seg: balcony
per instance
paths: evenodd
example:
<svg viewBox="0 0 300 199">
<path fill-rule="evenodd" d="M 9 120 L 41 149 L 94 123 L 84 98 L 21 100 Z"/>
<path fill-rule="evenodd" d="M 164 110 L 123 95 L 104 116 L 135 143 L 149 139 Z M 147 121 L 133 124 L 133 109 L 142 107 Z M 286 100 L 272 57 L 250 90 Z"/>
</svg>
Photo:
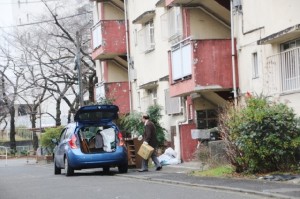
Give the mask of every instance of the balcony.
<svg viewBox="0 0 300 199">
<path fill-rule="evenodd" d="M 123 11 L 124 9 L 124 0 L 89 0 L 93 2 L 104 3 L 110 3 L 122 9 Z"/>
<path fill-rule="evenodd" d="M 233 87 L 232 69 L 231 50 L 231 39 L 217 39 L 215 40 L 185 40 L 174 46 L 172 48 L 170 55 L 170 97 L 180 96 L 184 96 L 203 91 L 212 91 L 216 92 L 223 91 L 230 91 Z M 236 66 L 236 74 L 238 74 L 237 69 L 237 63 Z"/>
<path fill-rule="evenodd" d="M 100 59 L 110 59 L 115 57 L 116 56 L 125 55 L 126 53 L 126 38 L 125 21 L 123 20 L 102 20 L 92 27 L 92 44 L 93 48 L 92 57 L 93 60 Z"/>
<path fill-rule="evenodd" d="M 278 54 L 273 55 L 267 58 L 267 61 L 264 74 L 266 74 L 264 80 L 264 92 L 274 95 L 277 94 L 285 94 L 295 92 L 299 92 L 300 90 L 300 47 L 282 52 Z"/>
</svg>

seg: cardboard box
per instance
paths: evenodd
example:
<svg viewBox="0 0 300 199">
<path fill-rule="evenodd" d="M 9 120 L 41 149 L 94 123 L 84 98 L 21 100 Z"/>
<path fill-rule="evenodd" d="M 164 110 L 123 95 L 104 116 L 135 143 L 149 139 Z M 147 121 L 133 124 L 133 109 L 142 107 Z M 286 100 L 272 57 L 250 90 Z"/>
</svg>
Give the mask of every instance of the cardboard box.
<svg viewBox="0 0 300 199">
<path fill-rule="evenodd" d="M 144 159 L 146 160 L 150 158 L 154 150 L 154 148 L 147 144 L 142 144 L 139 150 L 138 151 L 138 155 L 139 155 Z"/>
</svg>

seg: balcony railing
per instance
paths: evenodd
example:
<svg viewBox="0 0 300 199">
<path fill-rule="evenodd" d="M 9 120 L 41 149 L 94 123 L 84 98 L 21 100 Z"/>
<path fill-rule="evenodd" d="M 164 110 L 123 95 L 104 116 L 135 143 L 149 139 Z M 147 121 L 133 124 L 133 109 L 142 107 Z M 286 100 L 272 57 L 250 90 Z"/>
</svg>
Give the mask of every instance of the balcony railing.
<svg viewBox="0 0 300 199">
<path fill-rule="evenodd" d="M 295 48 L 290 50 L 271 56 L 267 58 L 267 64 L 265 72 L 265 76 L 264 87 L 265 91 L 269 94 L 278 94 L 290 92 L 300 91 L 300 48 Z"/>
<path fill-rule="evenodd" d="M 189 95 L 190 93 L 204 91 L 222 90 L 227 91 L 233 88 L 231 48 L 231 40 L 229 39 L 196 40 L 191 40 L 187 39 L 174 45 L 171 49 L 170 56 L 171 65 L 170 70 L 170 97 Z M 236 72 L 237 70 L 237 64 L 236 66 Z"/>
<path fill-rule="evenodd" d="M 123 20 L 102 20 L 92 27 L 92 34 L 93 42 L 92 40 L 93 47 L 93 51 L 92 55 L 93 59 L 102 59 L 114 57 L 116 55 L 122 55 L 126 54 L 126 38 L 125 21 Z"/>
</svg>

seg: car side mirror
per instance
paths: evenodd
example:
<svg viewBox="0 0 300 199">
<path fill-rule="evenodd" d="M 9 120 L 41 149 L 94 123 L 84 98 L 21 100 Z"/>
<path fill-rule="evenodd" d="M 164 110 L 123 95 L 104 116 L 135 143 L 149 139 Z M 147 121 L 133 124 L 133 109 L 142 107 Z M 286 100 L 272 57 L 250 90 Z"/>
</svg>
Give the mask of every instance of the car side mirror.
<svg viewBox="0 0 300 199">
<path fill-rule="evenodd" d="M 52 138 L 54 139 L 51 139 L 51 142 L 56 145 L 58 145 L 58 140 L 56 138 Z"/>
</svg>

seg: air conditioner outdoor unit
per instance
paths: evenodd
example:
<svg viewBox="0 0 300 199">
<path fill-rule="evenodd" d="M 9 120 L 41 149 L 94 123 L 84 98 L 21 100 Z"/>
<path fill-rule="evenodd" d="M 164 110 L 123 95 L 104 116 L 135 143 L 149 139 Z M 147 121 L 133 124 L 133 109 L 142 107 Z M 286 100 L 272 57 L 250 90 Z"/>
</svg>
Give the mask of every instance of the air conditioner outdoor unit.
<svg viewBox="0 0 300 199">
<path fill-rule="evenodd" d="M 204 139 L 202 140 L 206 139 L 210 139 L 210 131 L 207 129 L 191 129 L 191 133 L 192 139 Z"/>
</svg>

